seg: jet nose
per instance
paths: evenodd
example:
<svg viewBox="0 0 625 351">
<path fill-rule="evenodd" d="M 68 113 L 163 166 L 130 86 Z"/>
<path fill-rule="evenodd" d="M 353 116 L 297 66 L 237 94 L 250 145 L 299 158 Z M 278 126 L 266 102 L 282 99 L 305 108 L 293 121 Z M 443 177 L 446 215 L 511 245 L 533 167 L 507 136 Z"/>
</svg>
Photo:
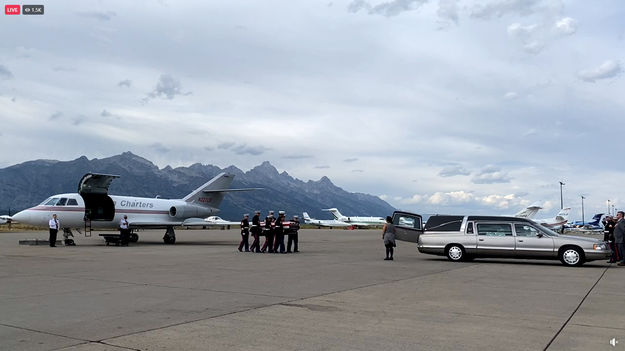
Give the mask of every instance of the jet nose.
<svg viewBox="0 0 625 351">
<path fill-rule="evenodd" d="M 26 210 L 24 211 L 18 212 L 18 213 L 12 216 L 12 221 L 17 222 L 23 223 L 27 223 L 29 222 L 31 217 L 30 213 Z"/>
</svg>

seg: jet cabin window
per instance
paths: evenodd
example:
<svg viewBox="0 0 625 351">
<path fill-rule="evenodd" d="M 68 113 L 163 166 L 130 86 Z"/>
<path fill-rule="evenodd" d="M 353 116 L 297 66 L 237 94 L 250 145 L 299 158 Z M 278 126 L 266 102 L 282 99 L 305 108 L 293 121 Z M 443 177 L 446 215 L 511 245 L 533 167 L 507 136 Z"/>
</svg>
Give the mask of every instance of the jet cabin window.
<svg viewBox="0 0 625 351">
<path fill-rule="evenodd" d="M 67 198 L 62 198 L 57 202 L 56 206 L 65 206 L 67 201 Z"/>
<path fill-rule="evenodd" d="M 53 198 L 49 199 L 47 202 L 46 201 L 44 205 L 47 206 L 55 206 L 57 202 L 60 199 L 58 198 Z"/>
<path fill-rule="evenodd" d="M 491 236 L 512 236 L 512 227 L 508 224 L 492 224 L 478 223 L 477 226 L 478 235 Z"/>
<path fill-rule="evenodd" d="M 67 206 L 78 206 L 77 200 L 75 199 L 68 199 L 67 204 Z"/>
</svg>

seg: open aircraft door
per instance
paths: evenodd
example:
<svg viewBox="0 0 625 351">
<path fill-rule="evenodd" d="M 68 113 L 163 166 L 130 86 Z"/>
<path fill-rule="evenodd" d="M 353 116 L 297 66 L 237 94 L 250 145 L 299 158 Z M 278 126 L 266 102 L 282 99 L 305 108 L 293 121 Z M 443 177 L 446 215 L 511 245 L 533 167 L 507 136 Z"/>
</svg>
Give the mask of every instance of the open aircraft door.
<svg viewBox="0 0 625 351">
<path fill-rule="evenodd" d="M 115 214 L 115 205 L 113 201 L 108 195 L 108 189 L 113 179 L 118 178 L 120 176 L 91 173 L 86 173 L 81 179 L 78 186 L 78 191 L 85 203 L 85 221 L 113 221 Z"/>
<path fill-rule="evenodd" d="M 399 211 L 393 212 L 392 221 L 395 227 L 396 231 L 396 240 L 398 240 L 417 243 L 420 234 L 423 233 L 423 229 L 422 216 L 417 214 L 407 212 Z"/>
</svg>

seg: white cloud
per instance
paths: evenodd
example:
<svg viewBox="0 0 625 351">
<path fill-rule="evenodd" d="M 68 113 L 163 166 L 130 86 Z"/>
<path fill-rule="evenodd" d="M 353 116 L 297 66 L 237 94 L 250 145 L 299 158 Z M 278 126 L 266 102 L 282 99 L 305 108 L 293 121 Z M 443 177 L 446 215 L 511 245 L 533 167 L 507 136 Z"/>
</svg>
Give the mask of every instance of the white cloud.
<svg viewBox="0 0 625 351">
<path fill-rule="evenodd" d="M 439 176 L 444 177 L 448 177 L 460 175 L 467 176 L 465 175 L 470 175 L 470 171 L 461 166 L 457 165 L 455 166 L 449 166 L 442 169 L 438 174 Z"/>
<path fill-rule="evenodd" d="M 499 168 L 492 166 L 487 166 L 474 176 L 471 181 L 475 184 L 486 184 L 505 183 L 509 183 L 511 180 L 510 176 L 506 173 L 501 171 Z"/>
<path fill-rule="evenodd" d="M 607 60 L 598 67 L 595 68 L 582 70 L 578 72 L 578 77 L 583 80 L 589 82 L 595 82 L 596 80 L 612 78 L 618 75 L 622 70 L 620 63 L 616 61 L 612 60 Z"/>
<path fill-rule="evenodd" d="M 511 91 L 505 94 L 504 97 L 506 99 L 512 100 L 517 98 L 519 93 Z"/>
<path fill-rule="evenodd" d="M 533 33 L 535 32 L 538 27 L 538 25 L 537 24 L 533 24 L 524 26 L 519 23 L 512 23 L 514 24 L 510 24 L 507 28 L 507 34 L 513 37 L 520 37 L 524 38 L 529 36 Z"/>
<path fill-rule="evenodd" d="M 537 41 L 530 41 L 523 46 L 524 51 L 531 54 L 536 54 L 540 53 L 543 49 L 544 48 L 544 44 Z"/>
<path fill-rule="evenodd" d="M 577 23 L 574 19 L 569 17 L 566 17 L 559 20 L 555 23 L 554 27 L 557 33 L 565 35 L 571 35 L 575 33 L 577 29 Z"/>
<path fill-rule="evenodd" d="M 482 1 L 478 4 L 474 5 L 471 16 L 482 19 L 490 19 L 494 17 L 501 17 L 505 15 L 513 14 L 523 16 L 527 16 L 532 14 L 537 10 L 537 6 L 542 1 L 538 0 L 499 0 L 486 3 Z"/>
<path fill-rule="evenodd" d="M 458 24 L 459 20 L 459 15 L 458 0 L 439 0 L 439 6 L 437 12 L 437 14 L 441 20 L 454 23 L 454 24 Z"/>
</svg>

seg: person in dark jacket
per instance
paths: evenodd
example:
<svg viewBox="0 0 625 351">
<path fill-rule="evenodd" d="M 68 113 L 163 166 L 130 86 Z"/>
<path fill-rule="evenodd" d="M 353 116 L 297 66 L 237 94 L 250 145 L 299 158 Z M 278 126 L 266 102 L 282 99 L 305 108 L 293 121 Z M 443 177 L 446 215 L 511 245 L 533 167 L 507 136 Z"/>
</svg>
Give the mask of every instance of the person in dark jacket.
<svg viewBox="0 0 625 351">
<path fill-rule="evenodd" d="M 245 251 L 245 252 L 249 252 L 249 215 L 244 213 L 244 217 L 241 221 L 241 233 L 242 239 L 238 247 L 238 251 L 241 252 L 244 247 Z"/>
<path fill-rule="evenodd" d="M 260 235 L 262 231 L 260 220 L 260 212 L 261 211 L 257 210 L 254 215 L 252 219 L 251 234 L 254 240 L 250 248 L 252 252 L 260 253 Z"/>
<path fill-rule="evenodd" d="M 616 245 L 618 252 L 618 258 L 622 261 L 616 264 L 620 266 L 625 266 L 625 219 L 624 221 L 625 212 L 621 211 L 617 211 L 617 222 L 615 226 L 613 234 L 614 234 L 614 241 Z"/>
<path fill-rule="evenodd" d="M 275 223 L 275 231 L 274 229 L 275 237 L 274 235 L 275 240 L 273 249 L 275 253 L 285 253 L 284 235 L 284 231 L 285 211 L 279 211 L 279 215 Z"/>
<path fill-rule="evenodd" d="M 264 243 L 261 249 L 261 252 L 266 252 L 273 253 L 273 249 L 274 233 L 273 228 L 275 224 L 273 215 L 275 211 L 269 211 L 268 217 L 266 215 L 263 232 L 266 238 Z"/>
<path fill-rule="evenodd" d="M 299 218 L 296 214 L 292 219 L 288 233 L 288 237 L 287 248 L 286 252 L 291 254 L 291 248 L 293 245 L 293 252 L 299 252 L 298 247 L 298 230 L 300 229 L 300 225 Z"/>
<path fill-rule="evenodd" d="M 392 218 L 389 216 L 386 217 L 386 222 L 383 227 L 383 232 L 382 237 L 384 244 L 386 248 L 386 258 L 383 260 L 393 260 L 394 247 L 396 246 L 395 239 L 395 228 L 392 222 Z"/>
<path fill-rule="evenodd" d="M 609 246 L 612 251 L 612 255 L 608 263 L 616 263 L 619 259 L 618 250 L 614 242 L 614 234 L 613 234 L 616 223 L 612 216 L 606 216 L 604 226 L 604 241 L 608 242 Z"/>
</svg>

